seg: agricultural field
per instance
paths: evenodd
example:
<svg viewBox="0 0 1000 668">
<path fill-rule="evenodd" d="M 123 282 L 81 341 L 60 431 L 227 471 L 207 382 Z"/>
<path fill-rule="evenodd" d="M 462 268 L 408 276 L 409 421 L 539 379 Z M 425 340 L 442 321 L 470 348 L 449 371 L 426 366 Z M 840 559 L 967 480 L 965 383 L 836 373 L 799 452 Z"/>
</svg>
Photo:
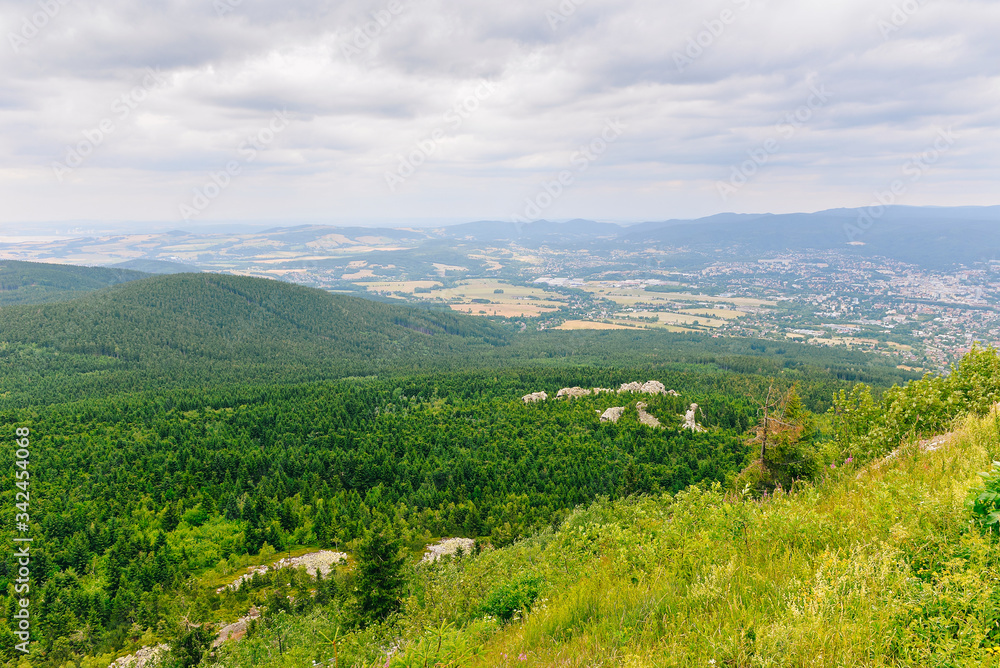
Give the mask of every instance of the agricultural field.
<svg viewBox="0 0 1000 668">
<path fill-rule="evenodd" d="M 516 286 L 497 279 L 474 279 L 460 284 L 456 287 L 415 294 L 417 298 L 447 300 L 453 310 L 466 314 L 508 317 L 536 317 L 554 312 L 564 305 L 565 297 L 557 293 L 536 287 Z"/>
<path fill-rule="evenodd" d="M 571 320 L 563 323 L 554 329 L 568 331 L 593 330 L 616 330 L 633 329 L 636 325 L 625 325 L 601 322 L 580 320 Z"/>
</svg>

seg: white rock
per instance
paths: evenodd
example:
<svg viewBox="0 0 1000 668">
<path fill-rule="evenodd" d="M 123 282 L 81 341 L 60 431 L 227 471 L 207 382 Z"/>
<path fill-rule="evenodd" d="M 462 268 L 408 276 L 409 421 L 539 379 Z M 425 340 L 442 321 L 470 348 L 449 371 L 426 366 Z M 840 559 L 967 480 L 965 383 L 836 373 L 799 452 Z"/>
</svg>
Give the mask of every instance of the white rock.
<svg viewBox="0 0 1000 668">
<path fill-rule="evenodd" d="M 526 395 L 521 398 L 525 404 L 541 402 L 547 400 L 548 396 L 546 392 L 542 391 Z"/>
<path fill-rule="evenodd" d="M 694 432 L 706 432 L 707 430 L 696 422 L 696 416 L 699 409 L 698 405 L 696 403 L 692 403 L 686 414 L 683 427 Z"/>
<path fill-rule="evenodd" d="M 602 422 L 608 422 L 617 423 L 627 408 L 624 407 L 614 407 L 608 409 L 601 415 L 600 420 Z"/>
<path fill-rule="evenodd" d="M 557 394 L 557 399 L 565 396 L 570 397 L 582 397 L 591 395 L 591 390 L 578 387 L 571 388 L 561 388 Z"/>
<path fill-rule="evenodd" d="M 465 555 L 471 554 L 474 550 L 475 546 L 475 540 L 466 538 L 450 538 L 444 539 L 435 544 L 428 545 L 425 551 L 422 561 L 427 562 L 434 562 L 444 556 L 454 555 L 460 547 Z"/>
</svg>

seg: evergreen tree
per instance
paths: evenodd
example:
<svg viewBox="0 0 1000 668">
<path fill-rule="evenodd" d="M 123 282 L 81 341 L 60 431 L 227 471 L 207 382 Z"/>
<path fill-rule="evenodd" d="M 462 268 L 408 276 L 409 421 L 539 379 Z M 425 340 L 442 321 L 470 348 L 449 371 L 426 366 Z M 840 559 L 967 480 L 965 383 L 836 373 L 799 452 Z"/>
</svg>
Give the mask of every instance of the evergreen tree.
<svg viewBox="0 0 1000 668">
<path fill-rule="evenodd" d="M 371 623 L 383 620 L 400 609 L 403 590 L 406 582 L 403 570 L 405 559 L 400 553 L 400 541 L 388 525 L 383 524 L 376 527 L 366 535 L 359 547 L 356 586 L 357 595 L 356 600 L 358 616 L 363 623 Z"/>
</svg>

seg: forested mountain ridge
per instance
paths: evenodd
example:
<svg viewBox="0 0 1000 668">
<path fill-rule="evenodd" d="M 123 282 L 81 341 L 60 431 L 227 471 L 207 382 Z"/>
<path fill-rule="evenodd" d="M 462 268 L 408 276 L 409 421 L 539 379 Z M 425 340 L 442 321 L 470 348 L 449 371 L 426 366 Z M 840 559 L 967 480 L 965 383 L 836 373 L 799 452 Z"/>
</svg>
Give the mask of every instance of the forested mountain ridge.
<svg viewBox="0 0 1000 668">
<path fill-rule="evenodd" d="M 590 332 L 522 331 L 521 323 L 511 324 L 440 310 L 384 303 L 261 278 L 203 273 L 148 277 L 60 303 L 3 307 L 0 312 L 0 407 L 70 401 L 90 396 L 176 387 L 289 383 L 336 379 L 351 376 L 424 374 L 431 371 L 523 367 L 571 368 L 591 365 L 659 369 L 666 364 L 696 365 L 708 371 L 781 374 L 791 378 L 826 378 L 829 382 L 859 380 L 885 387 L 913 376 L 881 358 L 853 351 L 822 349 L 795 342 L 776 342 L 651 331 Z M 812 398 L 827 402 L 834 386 L 828 385 Z"/>
<path fill-rule="evenodd" d="M 36 398 L 56 400 L 85 396 L 84 388 L 106 392 L 185 383 L 272 381 L 276 378 L 302 380 L 367 374 L 397 366 L 409 369 L 427 368 L 455 356 L 464 357 L 472 350 L 506 345 L 505 330 L 489 321 L 461 317 L 450 312 L 396 306 L 270 280 L 213 274 L 177 274 L 148 278 L 57 304 L 8 307 L 0 310 L 0 376 L 9 377 L 8 392 L 29 384 L 37 389 Z M 51 386 L 52 397 L 37 393 Z"/>
<path fill-rule="evenodd" d="M 127 268 L 86 267 L 10 260 L 0 260 L 0 306 L 19 304 L 30 304 L 69 300 L 110 286 L 148 278 L 149 274 Z"/>
</svg>

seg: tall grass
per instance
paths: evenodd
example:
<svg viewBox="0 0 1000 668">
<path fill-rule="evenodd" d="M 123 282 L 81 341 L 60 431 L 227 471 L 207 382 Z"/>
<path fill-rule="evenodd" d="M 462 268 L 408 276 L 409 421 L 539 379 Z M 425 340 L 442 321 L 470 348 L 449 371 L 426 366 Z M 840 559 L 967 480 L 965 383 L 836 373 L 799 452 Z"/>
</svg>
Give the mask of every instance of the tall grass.
<svg viewBox="0 0 1000 668">
<path fill-rule="evenodd" d="M 550 549 L 593 553 L 576 580 L 519 623 L 498 634 L 477 665 L 568 666 L 997 666 L 993 648 L 1000 646 L 1000 550 L 970 526 L 966 499 L 978 476 L 1000 452 L 1000 415 L 986 417 L 965 419 L 947 447 L 927 454 L 912 446 L 885 465 L 855 471 L 850 465 L 834 470 L 821 484 L 756 502 L 744 501 L 715 490 L 685 492 L 672 499 L 645 499 L 611 506 L 611 513 L 584 512 L 573 518 Z"/>
</svg>

